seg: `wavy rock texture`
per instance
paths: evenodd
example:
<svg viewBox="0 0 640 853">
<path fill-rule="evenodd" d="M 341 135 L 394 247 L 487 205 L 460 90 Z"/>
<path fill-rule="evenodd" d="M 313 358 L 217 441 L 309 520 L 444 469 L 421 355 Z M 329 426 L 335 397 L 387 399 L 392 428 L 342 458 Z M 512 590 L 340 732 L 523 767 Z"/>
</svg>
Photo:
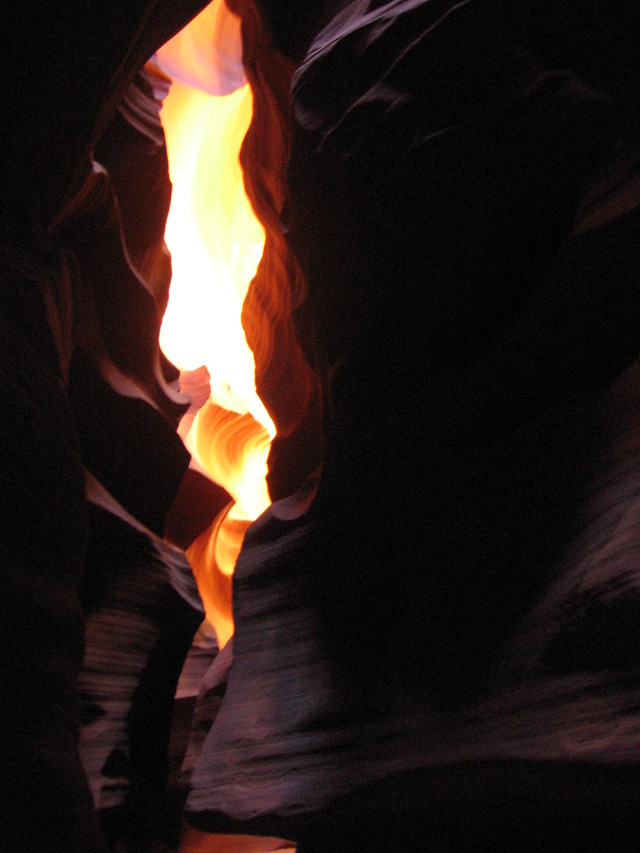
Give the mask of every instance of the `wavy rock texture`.
<svg viewBox="0 0 640 853">
<path fill-rule="evenodd" d="M 230 9 L 242 17 L 243 62 L 254 100 L 252 121 L 243 144 L 240 157 L 243 168 L 246 192 L 266 232 L 265 246 L 261 260 L 243 305 L 242 323 L 256 362 L 256 388 L 277 428 L 277 434 L 270 453 L 268 482 L 271 496 L 276 499 L 292 494 L 299 488 L 321 460 L 324 447 L 318 377 L 314 371 L 313 353 L 306 351 L 306 338 L 297 335 L 292 315 L 304 299 L 305 282 L 295 258 L 287 246 L 281 230 L 280 219 L 284 202 L 284 176 L 289 148 L 289 94 L 293 63 L 273 47 L 269 33 L 253 2 L 234 0 L 229 5 Z"/>
<path fill-rule="evenodd" d="M 588 405 L 637 355 L 639 338 L 628 321 L 640 309 L 632 283 L 637 265 L 637 153 L 625 161 L 618 155 L 635 137 L 633 113 L 619 109 L 616 90 L 586 84 L 577 74 L 547 59 L 544 44 L 524 45 L 484 3 L 376 4 L 352 4 L 318 36 L 293 81 L 295 129 L 289 166 L 288 240 L 305 273 L 318 344 L 332 368 L 331 391 L 334 425 L 315 508 L 333 544 L 318 542 L 331 633 L 358 649 L 346 605 L 358 599 L 360 619 L 372 629 L 386 619 L 393 628 L 389 664 L 408 647 L 445 683 L 452 667 L 466 683 L 548 582 L 556 554 L 564 542 L 579 488 L 602 452 L 607 438 Z M 601 194 L 605 199 L 617 181 L 628 187 L 636 206 L 613 215 L 603 202 L 598 226 L 584 231 L 580 221 L 587 194 L 600 185 L 607 170 L 618 174 Z"/>
<path fill-rule="evenodd" d="M 272 49 L 267 30 L 250 3 L 233 3 L 243 16 L 245 64 L 256 95 L 256 115 L 244 152 L 248 190 L 268 232 L 268 247 L 245 307 L 245 328 L 257 352 L 258 383 L 282 435 L 270 459 L 272 495 L 280 499 L 249 531 L 235 581 L 236 638 L 226 687 L 222 658 L 204 682 L 189 761 L 194 764 L 188 818 L 203 830 L 254 832 L 299 840 L 299 850 L 619 847 L 638 836 L 637 373 L 625 372 L 639 352 L 637 6 L 631 0 L 582 0 L 559 13 L 555 3 L 422 0 L 313 4 L 325 25 L 307 50 L 311 17 L 279 15 L 287 3 L 262 1 L 281 47 L 288 46 L 296 64 Z M 80 725 L 77 679 L 83 653 L 84 617 L 79 592 L 88 613 L 81 740 L 110 839 L 148 832 L 160 800 L 167 710 L 180 659 L 199 610 L 185 563 L 159 544 L 147 525 L 160 533 L 186 461 L 171 435 L 183 404 L 158 353 L 157 332 L 169 274 L 159 231 L 168 192 L 149 83 L 133 82 L 148 57 L 203 3 L 121 2 L 97 4 L 23 3 L 7 19 L 1 58 L 6 134 L 0 152 L 2 847 L 80 853 L 105 849 L 77 749 Z M 83 382 L 105 382 L 128 413 L 108 424 L 118 436 L 142 410 L 173 460 L 150 484 L 136 468 L 126 470 L 155 500 L 142 502 L 122 488 L 122 472 L 100 453 L 92 460 L 80 416 Z M 81 346 L 95 376 L 80 383 L 74 415 L 67 391 Z M 145 193 L 156 200 L 143 228 L 127 167 L 136 164 Z M 320 482 L 297 494 L 324 455 L 320 408 L 329 434 Z M 86 506 L 85 467 L 95 508 Z M 129 449 L 142 437 L 140 426 L 124 443 Z M 103 660 L 104 638 L 119 654 Z M 157 731 L 144 714 L 153 706 Z"/>
<path fill-rule="evenodd" d="M 79 346 L 112 390 L 145 407 L 160 432 L 171 433 L 185 404 L 165 378 L 157 344 L 158 306 L 145 278 L 158 270 L 166 285 L 167 266 L 158 255 L 158 220 L 164 214 L 160 203 L 150 239 L 134 226 L 135 209 L 125 203 L 123 224 L 114 186 L 121 181 L 93 168 L 96 144 L 114 120 L 118 105 L 147 58 L 196 12 L 199 4 L 117 3 L 101 10 L 82 4 L 26 3 L 8 16 L 0 68 L 6 89 L 3 103 L 6 128 L 0 158 L 4 178 L 0 190 L 2 411 L 2 587 L 6 605 L 2 619 L 2 791 L 0 813 L 2 848 L 18 851 L 97 851 L 105 849 L 77 748 L 80 719 L 77 679 L 83 653 L 84 624 L 79 589 L 86 577 L 85 551 L 94 527 L 85 494 L 86 443 L 79 434 L 68 396 L 69 372 Z M 184 603 L 184 585 L 169 583 L 170 567 L 147 555 L 148 574 L 182 615 L 198 603 Z M 188 460 L 179 453 L 156 505 L 167 507 Z M 148 656 L 163 634 L 160 616 L 146 635 Z M 127 417 L 107 426 L 126 443 Z M 161 711 L 172 676 L 169 672 L 155 705 Z M 139 649 L 138 669 L 145 672 L 145 652 Z M 106 423 L 111 414 L 104 410 L 91 413 Z M 122 607 L 115 621 L 127 622 L 127 607 Z M 111 661 L 100 671 L 106 680 Z M 139 479 L 140 490 L 151 485 Z"/>
<path fill-rule="evenodd" d="M 637 508 L 637 429 L 629 423 L 622 451 L 619 401 L 636 399 L 637 372 L 624 373 L 638 356 L 638 150 L 635 108 L 607 62 L 603 69 L 601 33 L 633 26 L 631 3 L 615 3 L 615 25 L 597 4 L 583 3 L 575 15 L 559 23 L 545 3 L 517 11 L 508 4 L 406 1 L 390 3 L 351 2 L 318 33 L 293 77 L 291 149 L 283 214 L 287 242 L 305 277 L 305 313 L 330 416 L 328 447 L 315 498 L 289 517 L 278 500 L 248 531 L 234 578 L 234 657 L 224 698 L 193 772 L 187 819 L 200 830 L 272 833 L 299 840 L 301 850 L 465 849 L 468 844 L 511 844 L 538 837 L 540 849 L 574 846 L 592 835 L 605 841 L 621 819 L 637 831 L 637 648 L 638 545 L 633 522 Z M 572 38 L 577 32 L 591 34 L 582 54 Z"/>
<path fill-rule="evenodd" d="M 108 843 L 132 843 L 131 839 L 160 838 L 175 827 L 167 827 L 165 792 L 174 698 L 181 668 L 203 613 L 195 581 L 185 555 L 163 543 L 167 517 L 185 486 L 190 457 L 176 431 L 177 417 L 185 411 L 184 400 L 164 375 L 178 376 L 159 355 L 158 333 L 171 275 L 163 235 L 170 195 L 164 140 L 153 90 L 153 69 L 142 71 L 127 92 L 118 113 L 95 150 L 95 179 L 67 210 L 59 232 L 76 253 L 81 277 L 89 292 L 70 366 L 68 395 L 78 428 L 83 462 L 89 474 L 89 538 L 80 597 L 86 620 L 86 650 L 79 677 L 81 715 L 80 755 Z M 209 525 L 221 505 L 197 509 L 200 526 L 193 536 Z"/>
<path fill-rule="evenodd" d="M 212 726 L 192 771 L 186 817 L 199 829 L 270 834 L 296 838 L 304 849 L 355 849 L 364 841 L 371 850 L 399 843 L 416 850 L 428 835 L 436 850 L 480 836 L 488 840 L 515 839 L 556 849 L 583 842 L 591 833 L 604 842 L 622 818 L 626 833 L 638 829 L 633 818 L 640 794 L 637 767 L 640 687 L 637 663 L 638 570 L 628 557 L 638 549 L 637 517 L 640 489 L 637 429 L 634 450 L 614 451 L 583 497 L 579 523 L 548 591 L 513 634 L 481 698 L 444 709 L 433 695 L 428 678 L 389 696 L 388 673 L 379 668 L 369 688 L 335 679 L 335 666 L 326 650 L 326 637 L 307 546 L 313 513 L 295 516 L 279 501 L 249 530 L 235 574 L 236 624 L 232 665 L 227 680 L 219 662 L 214 665 L 198 701 L 190 762 L 207 722 Z M 388 638 L 383 623 L 368 640 L 373 670 Z"/>
<path fill-rule="evenodd" d="M 118 507 L 91 506 L 90 532 L 81 597 L 86 620 L 86 648 L 79 681 L 82 720 L 80 754 L 98 810 L 112 844 L 120 837 L 146 838 L 161 837 L 172 828 L 166 827 L 166 789 L 168 769 L 168 750 L 178 678 L 194 635 L 204 616 L 191 569 L 183 553 L 155 538 Z"/>
</svg>

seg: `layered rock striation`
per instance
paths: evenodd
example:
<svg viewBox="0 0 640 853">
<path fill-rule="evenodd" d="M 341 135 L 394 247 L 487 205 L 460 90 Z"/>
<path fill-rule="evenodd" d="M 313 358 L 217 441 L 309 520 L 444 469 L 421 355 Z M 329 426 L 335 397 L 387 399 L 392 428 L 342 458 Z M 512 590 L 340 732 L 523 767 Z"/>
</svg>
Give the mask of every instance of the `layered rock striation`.
<svg viewBox="0 0 640 853">
<path fill-rule="evenodd" d="M 494 844 L 534 838 L 556 850 L 596 833 L 605 840 L 621 820 L 632 822 L 638 792 L 635 633 L 638 582 L 636 430 L 633 415 L 637 378 L 638 173 L 637 101 L 624 80 L 633 63 L 629 34 L 638 30 L 631 3 L 581 4 L 560 20 L 548 4 L 408 2 L 352 2 L 330 16 L 318 3 L 314 39 L 300 16 L 276 17 L 283 4 L 259 3 L 297 68 L 292 80 L 292 137 L 281 226 L 305 280 L 305 297 L 296 310 L 299 337 L 320 378 L 329 445 L 314 494 L 294 510 L 279 500 L 249 529 L 234 578 L 236 633 L 227 690 L 192 776 L 186 817 L 199 829 L 273 834 L 299 839 L 301 849 L 454 849 L 481 838 Z"/>
</svg>

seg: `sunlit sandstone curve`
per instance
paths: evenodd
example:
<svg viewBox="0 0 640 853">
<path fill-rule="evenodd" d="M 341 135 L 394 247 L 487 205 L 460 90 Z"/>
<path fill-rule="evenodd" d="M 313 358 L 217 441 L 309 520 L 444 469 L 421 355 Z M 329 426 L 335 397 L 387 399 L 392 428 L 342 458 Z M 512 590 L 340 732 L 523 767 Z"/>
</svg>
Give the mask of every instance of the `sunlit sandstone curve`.
<svg viewBox="0 0 640 853">
<path fill-rule="evenodd" d="M 213 65 L 208 86 L 201 53 L 195 50 L 193 75 L 185 65 L 190 51 L 176 51 L 183 44 L 202 43 L 202 36 L 188 34 L 188 29 L 204 28 L 207 33 L 221 21 L 227 39 L 239 39 L 239 29 L 230 13 L 219 14 L 220 4 L 214 3 L 171 43 L 159 52 L 166 69 L 179 74 L 180 79 L 173 78 L 161 112 L 173 192 L 165 233 L 172 260 L 172 278 L 168 304 L 161 329 L 160 344 L 166 356 L 182 370 L 193 370 L 205 364 L 211 376 L 211 398 L 194 422 L 185 442 L 197 463 L 233 496 L 234 506 L 201 535 L 188 552 L 209 617 L 223 646 L 233 631 L 229 582 L 246 526 L 270 504 L 266 481 L 268 453 L 276 429 L 255 389 L 255 362 L 241 323 L 242 305 L 263 253 L 265 234 L 245 193 L 239 152 L 252 118 L 252 92 L 246 83 L 229 94 L 213 95 L 210 91 L 226 91 L 244 79 L 240 62 L 241 46 L 232 44 L 224 49 L 231 58 L 222 72 Z M 234 535 L 226 535 L 225 528 L 231 525 Z"/>
</svg>

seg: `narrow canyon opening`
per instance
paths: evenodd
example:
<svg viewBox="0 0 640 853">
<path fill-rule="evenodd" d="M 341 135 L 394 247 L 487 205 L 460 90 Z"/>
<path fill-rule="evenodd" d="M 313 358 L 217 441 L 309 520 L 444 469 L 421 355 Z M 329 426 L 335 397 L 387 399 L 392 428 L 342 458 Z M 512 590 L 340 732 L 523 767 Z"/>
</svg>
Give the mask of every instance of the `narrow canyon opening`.
<svg viewBox="0 0 640 853">
<path fill-rule="evenodd" d="M 493 847 L 522 848 L 543 829 L 540 849 L 586 849 L 599 829 L 607 847 L 638 821 L 638 647 L 640 474 L 639 207 L 637 2 L 588 0 L 558 11 L 555 0 L 308 0 L 182 0 L 115 0 L 107 5 L 24 1 L 7 18 L 1 64 L 7 105 L 0 188 L 1 576 L 1 780 L 21 804 L 0 829 L 0 845 L 12 850 L 180 849 L 180 821 L 205 848 L 217 834 L 293 837 L 305 851 Z M 187 689 L 185 660 L 199 658 Z"/>
<path fill-rule="evenodd" d="M 241 21 L 224 3 L 215 0 L 158 52 L 153 60 L 171 79 L 160 114 L 166 142 L 172 193 L 165 235 L 172 262 L 172 280 L 160 334 L 160 348 L 183 375 L 204 367 L 209 373 L 211 393 L 183 438 L 197 466 L 231 495 L 233 501 L 188 550 L 210 624 L 215 628 L 220 647 L 224 646 L 233 632 L 229 583 L 245 529 L 270 503 L 266 480 L 268 452 L 276 429 L 255 388 L 255 362 L 241 323 L 242 305 L 263 253 L 265 233 L 245 192 L 240 150 L 253 116 L 253 98 L 242 67 Z"/>
</svg>

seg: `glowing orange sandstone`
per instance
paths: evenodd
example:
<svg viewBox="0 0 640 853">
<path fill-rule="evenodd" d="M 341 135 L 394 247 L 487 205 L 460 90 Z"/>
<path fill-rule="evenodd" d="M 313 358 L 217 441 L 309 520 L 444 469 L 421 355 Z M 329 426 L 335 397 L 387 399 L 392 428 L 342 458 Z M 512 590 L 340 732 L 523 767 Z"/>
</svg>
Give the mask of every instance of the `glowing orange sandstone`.
<svg viewBox="0 0 640 853">
<path fill-rule="evenodd" d="M 194 543 L 189 553 L 207 613 L 223 646 L 233 631 L 230 603 L 230 579 L 246 526 L 270 504 L 266 483 L 267 457 L 275 428 L 255 390 L 255 365 L 240 320 L 243 301 L 262 255 L 265 234 L 246 196 L 238 153 L 252 118 L 252 96 L 248 84 L 227 95 L 213 95 L 175 79 L 162 107 L 161 118 L 165 134 L 173 192 L 165 238 L 171 253 L 173 274 L 168 304 L 160 336 L 161 347 L 169 359 L 181 369 L 192 370 L 204 364 L 211 373 L 211 399 L 197 415 L 186 441 L 197 463 L 235 498 L 233 507 Z M 223 20 L 228 33 L 239 39 L 239 30 L 226 12 Z M 202 65 L 194 70 L 194 79 L 202 86 L 207 71 Z M 196 18 L 190 27 L 212 26 L 210 17 Z"/>
</svg>

